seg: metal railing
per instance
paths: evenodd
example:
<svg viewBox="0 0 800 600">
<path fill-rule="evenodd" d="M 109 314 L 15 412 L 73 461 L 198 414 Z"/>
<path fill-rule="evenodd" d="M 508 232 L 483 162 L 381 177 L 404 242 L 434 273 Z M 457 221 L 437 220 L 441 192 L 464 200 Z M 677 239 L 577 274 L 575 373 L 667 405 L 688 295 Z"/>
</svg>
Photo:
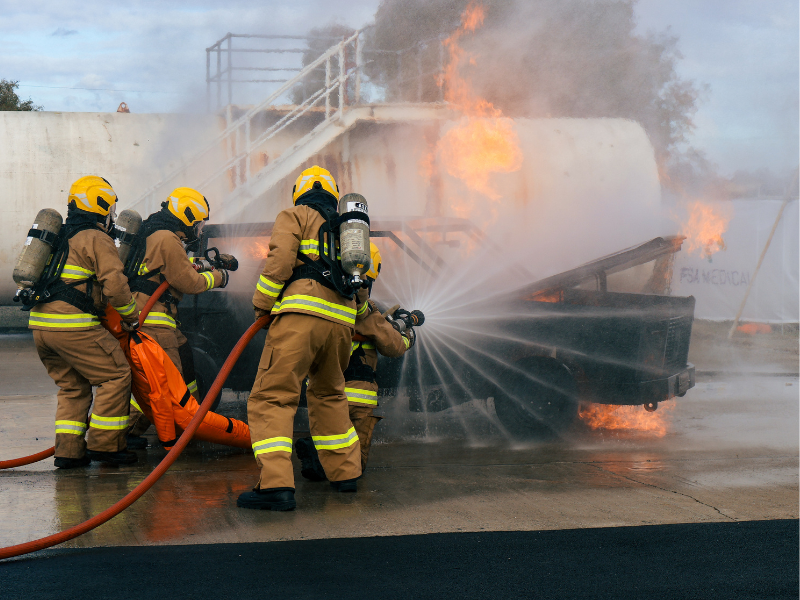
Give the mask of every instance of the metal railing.
<svg viewBox="0 0 800 600">
<path fill-rule="evenodd" d="M 363 30 L 359 30 L 330 47 L 288 79 L 275 81 L 282 84 L 262 101 L 246 110 L 242 115 L 234 119 L 234 107 L 229 104 L 225 112 L 227 126 L 214 139 L 183 161 L 181 165 L 147 190 L 134 205 L 146 209 L 155 208 L 156 194 L 160 191 L 166 194 L 168 184 L 193 185 L 201 190 L 229 196 L 248 184 L 255 175 L 269 168 L 269 164 L 254 164 L 254 157 L 260 154 L 266 143 L 302 117 L 314 115 L 311 133 L 318 132 L 327 126 L 341 121 L 344 113 L 349 107 L 361 104 L 366 67 L 371 63 L 365 59 Z M 399 87 L 409 78 L 408 69 L 403 69 L 403 59 L 416 49 L 420 53 L 429 47 L 430 42 L 424 42 L 418 46 L 390 52 L 398 56 L 397 76 L 392 79 L 393 84 Z M 237 36 L 230 34 L 207 50 L 207 68 L 209 68 L 211 53 L 217 53 L 218 66 L 221 61 L 221 46 Z M 233 69 L 229 68 L 209 75 L 210 83 L 232 80 Z M 275 107 L 282 97 L 293 92 L 301 100 L 296 103 Z M 420 101 L 422 94 L 422 83 L 411 87 L 410 101 Z M 416 77 L 437 77 L 437 73 L 422 73 L 422 60 L 416 60 L 419 70 Z M 263 116 L 266 111 L 279 118 L 271 124 L 266 125 Z M 199 182 L 200 176 L 189 177 L 191 169 L 202 172 L 205 177 Z M 402 101 L 395 92 L 392 98 L 394 102 Z M 224 159 L 221 165 L 219 159 L 221 145 Z M 373 55 L 384 51 L 370 50 Z M 297 39 L 291 36 L 281 36 L 286 39 Z M 293 52 L 300 49 L 287 49 Z"/>
</svg>

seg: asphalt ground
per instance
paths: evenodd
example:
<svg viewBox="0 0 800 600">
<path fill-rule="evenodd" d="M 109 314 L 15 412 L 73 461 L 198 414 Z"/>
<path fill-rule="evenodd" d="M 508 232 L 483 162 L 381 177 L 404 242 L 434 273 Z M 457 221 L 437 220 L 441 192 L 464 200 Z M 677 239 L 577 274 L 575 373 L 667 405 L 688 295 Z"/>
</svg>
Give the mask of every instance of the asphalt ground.
<svg viewBox="0 0 800 600">
<path fill-rule="evenodd" d="M 798 520 L 734 522 L 547 531 L 460 533 L 239 544 L 214 544 L 147 547 L 123 547 L 50 551 L 0 564 L 1 595 L 7 599 L 93 598 L 138 599 L 318 598 L 323 599 L 398 598 L 433 598 L 642 599 L 647 598 L 794 599 L 798 597 Z"/>
</svg>

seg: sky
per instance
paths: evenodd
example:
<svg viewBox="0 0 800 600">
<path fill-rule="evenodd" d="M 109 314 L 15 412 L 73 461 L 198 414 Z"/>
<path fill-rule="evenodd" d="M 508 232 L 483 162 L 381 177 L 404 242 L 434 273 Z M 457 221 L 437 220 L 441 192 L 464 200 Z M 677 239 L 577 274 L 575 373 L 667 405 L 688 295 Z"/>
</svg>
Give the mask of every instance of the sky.
<svg viewBox="0 0 800 600">
<path fill-rule="evenodd" d="M 124 100 L 133 112 L 201 112 L 206 110 L 205 49 L 229 32 L 302 35 L 313 27 L 337 23 L 358 28 L 370 23 L 380 0 L 327 0 L 259 1 L 247 0 L 171 2 L 144 0 L 126 2 L 18 0 L 0 0 L 0 78 L 20 81 L 20 96 L 53 111 L 113 111 Z M 723 174 L 766 167 L 780 173 L 798 165 L 798 59 L 800 55 L 798 2 L 786 0 L 639 0 L 635 9 L 640 33 L 671 31 L 684 58 L 678 65 L 678 74 L 707 86 L 695 119 L 697 128 L 689 141 L 717 164 Z M 299 55 L 285 54 L 278 57 L 288 65 Z M 295 47 L 294 41 L 274 42 L 281 47 Z"/>
</svg>

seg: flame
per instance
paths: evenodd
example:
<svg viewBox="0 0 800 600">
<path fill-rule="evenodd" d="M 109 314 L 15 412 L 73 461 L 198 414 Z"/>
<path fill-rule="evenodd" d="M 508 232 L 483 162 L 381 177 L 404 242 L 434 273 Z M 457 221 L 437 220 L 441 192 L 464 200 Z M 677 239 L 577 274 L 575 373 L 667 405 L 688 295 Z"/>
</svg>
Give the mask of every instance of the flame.
<svg viewBox="0 0 800 600">
<path fill-rule="evenodd" d="M 617 431 L 639 433 L 644 433 L 650 436 L 661 438 L 667 434 L 671 422 L 669 413 L 674 408 L 674 404 L 661 405 L 656 412 L 647 412 L 642 406 L 625 406 L 593 404 L 582 405 L 578 413 L 581 420 L 593 430 Z"/>
<path fill-rule="evenodd" d="M 710 204 L 697 201 L 687 205 L 687 219 L 682 225 L 681 232 L 686 238 L 684 249 L 688 254 L 697 254 L 709 258 L 715 253 L 726 248 L 722 235 L 726 232 L 731 218 L 729 213 L 719 204 Z"/>
<path fill-rule="evenodd" d="M 467 55 L 458 42 L 465 33 L 473 32 L 482 25 L 485 15 L 484 6 L 474 3 L 469 5 L 462 15 L 461 26 L 443 42 L 450 57 L 439 84 L 445 86 L 445 100 L 463 115 L 456 124 L 443 135 L 438 144 L 436 155 L 447 173 L 462 182 L 470 189 L 496 202 L 502 197 L 490 185 L 491 174 L 515 172 L 521 168 L 523 158 L 513 120 L 503 116 L 501 111 L 484 99 L 475 95 L 469 80 L 460 73 L 464 64 L 475 65 L 475 58 Z M 459 196 L 450 203 L 457 217 L 470 217 L 476 205 L 476 199 Z"/>
<path fill-rule="evenodd" d="M 246 245 L 248 256 L 253 259 L 262 260 L 267 258 L 269 251 L 269 239 L 265 242 L 253 240 Z"/>
</svg>

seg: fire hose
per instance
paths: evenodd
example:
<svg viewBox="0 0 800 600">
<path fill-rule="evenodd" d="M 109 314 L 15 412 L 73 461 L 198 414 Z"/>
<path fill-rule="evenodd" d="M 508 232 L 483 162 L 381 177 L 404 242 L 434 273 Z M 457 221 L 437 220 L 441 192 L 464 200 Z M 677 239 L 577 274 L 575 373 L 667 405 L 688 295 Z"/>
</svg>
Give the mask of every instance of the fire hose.
<svg viewBox="0 0 800 600">
<path fill-rule="evenodd" d="M 152 472 L 128 494 L 106 510 L 80 524 L 58 533 L 36 540 L 0 549 L 0 560 L 13 557 L 48 548 L 75 538 L 108 521 L 130 506 L 150 489 L 175 461 L 189 442 L 206 415 L 239 357 L 253 337 L 271 320 L 271 316 L 263 316 L 256 320 L 241 337 L 229 355 L 194 417 L 173 447 Z"/>
<path fill-rule="evenodd" d="M 31 455 L 3 461 L 0 461 L 0 470 L 23 466 L 43 460 L 54 455 L 55 450 L 54 446 L 47 449 Z M 150 297 L 140 313 L 139 320 L 140 327 L 149 313 L 162 294 L 168 289 L 169 283 L 165 281 L 159 286 L 154 294 Z"/>
</svg>

